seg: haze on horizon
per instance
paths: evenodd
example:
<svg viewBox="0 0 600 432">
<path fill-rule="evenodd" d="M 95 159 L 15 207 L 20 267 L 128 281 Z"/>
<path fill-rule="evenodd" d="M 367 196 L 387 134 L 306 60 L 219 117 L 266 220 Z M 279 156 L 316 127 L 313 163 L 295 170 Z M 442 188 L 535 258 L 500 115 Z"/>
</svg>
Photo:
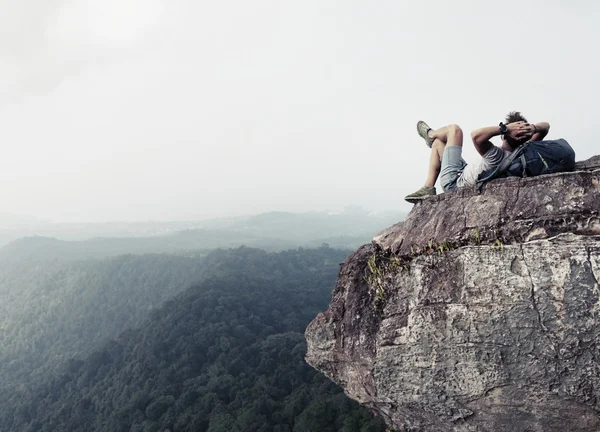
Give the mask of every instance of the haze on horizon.
<svg viewBox="0 0 600 432">
<path fill-rule="evenodd" d="M 411 208 L 401 198 L 422 185 L 429 151 L 415 133 L 415 122 L 422 118 L 434 127 L 457 122 L 466 131 L 498 123 L 509 110 L 520 110 L 532 121 L 550 121 L 550 138 L 564 137 L 574 146 L 579 161 L 596 154 L 600 65 L 594 53 L 600 37 L 600 3 L 588 1 L 506 1 L 499 3 L 468 1 L 381 2 L 312 0 L 300 2 L 259 1 L 125 0 L 0 0 L 1 54 L 0 83 L 0 181 L 3 185 L 0 213 L 21 214 L 63 222 L 122 220 L 182 220 L 279 210 L 295 212 L 342 208 L 353 203 L 371 210 Z M 465 142 L 465 158 L 472 161 L 476 152 Z"/>
</svg>

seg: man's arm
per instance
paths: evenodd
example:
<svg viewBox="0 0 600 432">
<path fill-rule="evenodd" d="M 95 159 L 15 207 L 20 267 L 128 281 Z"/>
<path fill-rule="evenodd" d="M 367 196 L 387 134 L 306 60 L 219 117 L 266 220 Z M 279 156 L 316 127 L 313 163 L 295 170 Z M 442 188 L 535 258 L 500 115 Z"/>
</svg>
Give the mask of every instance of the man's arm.
<svg viewBox="0 0 600 432">
<path fill-rule="evenodd" d="M 492 137 L 497 136 L 502 134 L 499 126 L 492 126 L 481 128 L 476 130 L 471 133 L 471 137 L 474 145 L 479 154 L 483 156 L 492 148 L 493 144 L 489 141 Z"/>
<path fill-rule="evenodd" d="M 532 125 L 534 129 L 534 131 L 533 135 L 530 140 L 531 141 L 540 141 L 544 139 L 548 133 L 550 127 L 549 123 L 545 122 L 541 122 Z"/>
<path fill-rule="evenodd" d="M 483 156 L 491 149 L 493 145 L 489 140 L 495 136 L 502 135 L 502 133 L 499 126 L 493 126 L 489 127 L 486 127 L 473 131 L 471 135 L 474 145 L 479 154 Z M 533 126 L 522 121 L 520 122 L 514 122 L 507 125 L 507 129 L 506 136 L 514 140 L 518 141 L 529 138 L 533 135 Z"/>
</svg>

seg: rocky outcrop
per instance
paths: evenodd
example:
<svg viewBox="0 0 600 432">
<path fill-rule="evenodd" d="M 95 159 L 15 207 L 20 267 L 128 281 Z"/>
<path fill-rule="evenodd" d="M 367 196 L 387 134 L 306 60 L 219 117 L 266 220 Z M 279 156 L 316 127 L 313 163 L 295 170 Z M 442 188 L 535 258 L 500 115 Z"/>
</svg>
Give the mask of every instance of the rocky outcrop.
<svg viewBox="0 0 600 432">
<path fill-rule="evenodd" d="M 346 394 L 377 412 L 397 431 L 600 431 L 600 294 L 598 284 L 600 273 L 600 157 L 579 164 L 576 172 L 522 179 L 504 179 L 491 182 L 482 189 L 468 188 L 425 200 L 416 205 L 405 221 L 378 234 L 372 243 L 361 247 L 343 263 L 329 309 L 315 318 L 306 331 L 308 346 L 307 361 L 345 389 Z"/>
</svg>

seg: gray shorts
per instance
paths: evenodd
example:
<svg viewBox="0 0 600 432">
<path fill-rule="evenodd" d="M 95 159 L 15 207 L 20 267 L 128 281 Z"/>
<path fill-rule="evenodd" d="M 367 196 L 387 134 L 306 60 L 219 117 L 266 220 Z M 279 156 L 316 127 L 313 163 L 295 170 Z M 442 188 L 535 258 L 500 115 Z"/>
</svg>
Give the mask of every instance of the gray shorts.
<svg viewBox="0 0 600 432">
<path fill-rule="evenodd" d="M 444 192 L 450 191 L 457 188 L 457 181 L 467 164 L 462 157 L 462 146 L 446 146 L 441 160 L 440 183 Z"/>
</svg>

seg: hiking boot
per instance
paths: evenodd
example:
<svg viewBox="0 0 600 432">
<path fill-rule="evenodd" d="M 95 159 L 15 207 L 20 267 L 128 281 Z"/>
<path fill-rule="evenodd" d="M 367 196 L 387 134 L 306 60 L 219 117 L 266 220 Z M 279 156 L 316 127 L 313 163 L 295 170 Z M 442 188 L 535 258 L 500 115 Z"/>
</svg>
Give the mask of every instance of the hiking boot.
<svg viewBox="0 0 600 432">
<path fill-rule="evenodd" d="M 425 122 L 420 120 L 417 124 L 417 129 L 418 133 L 425 141 L 427 145 L 431 148 L 434 140 L 428 136 L 428 131 L 432 130 L 431 129 Z"/>
<path fill-rule="evenodd" d="M 435 187 L 431 188 L 423 187 L 422 188 L 415 192 L 405 197 L 405 200 L 411 203 L 414 203 L 431 196 L 435 196 L 436 195 L 436 191 Z"/>
</svg>

